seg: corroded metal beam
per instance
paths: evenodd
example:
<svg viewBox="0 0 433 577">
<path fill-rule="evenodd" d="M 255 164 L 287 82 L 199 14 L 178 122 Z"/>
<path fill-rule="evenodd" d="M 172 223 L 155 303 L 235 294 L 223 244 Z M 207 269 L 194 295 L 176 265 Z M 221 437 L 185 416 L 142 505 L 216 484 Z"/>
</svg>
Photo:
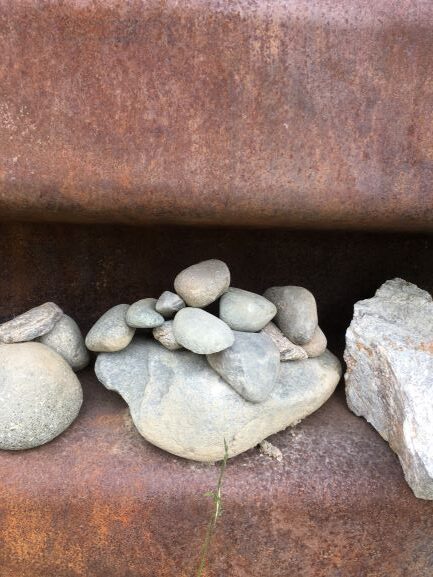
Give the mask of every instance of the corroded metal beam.
<svg viewBox="0 0 433 577">
<path fill-rule="evenodd" d="M 44 2 L 37 0 L 0 0 L 0 218 L 101 222 L 253 225 L 316 228 L 433 230 L 433 150 L 430 142 L 433 131 L 433 4 L 428 0 L 387 0 L 360 2 L 356 0 L 216 0 L 86 1 Z"/>
</svg>

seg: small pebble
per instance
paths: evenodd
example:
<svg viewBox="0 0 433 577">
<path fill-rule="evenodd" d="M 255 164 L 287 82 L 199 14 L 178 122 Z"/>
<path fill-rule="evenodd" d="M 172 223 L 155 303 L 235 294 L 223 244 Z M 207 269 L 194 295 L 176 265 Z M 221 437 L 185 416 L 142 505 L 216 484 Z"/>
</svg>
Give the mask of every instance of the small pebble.
<svg viewBox="0 0 433 577">
<path fill-rule="evenodd" d="M 272 322 L 270 322 L 263 328 L 261 332 L 269 336 L 280 352 L 280 360 L 283 361 L 302 360 L 308 358 L 308 356 L 304 348 L 291 342 L 287 337 L 285 337 L 278 327 Z"/>
<path fill-rule="evenodd" d="M 173 329 L 173 321 L 169 320 L 164 323 L 158 327 L 154 328 L 152 332 L 155 339 L 162 345 L 169 350 L 178 350 L 183 348 L 176 340 L 174 336 Z"/>
<path fill-rule="evenodd" d="M 54 350 L 65 359 L 74 371 L 80 370 L 87 366 L 90 360 L 89 353 L 85 345 L 81 331 L 76 322 L 72 318 L 64 314 L 57 322 L 51 331 L 39 338 L 38 341 Z"/>
<path fill-rule="evenodd" d="M 178 311 L 185 307 L 185 303 L 177 294 L 170 291 L 164 291 L 161 295 L 156 303 L 155 309 L 159 313 L 165 318 L 168 319 L 172 318 Z"/>
<path fill-rule="evenodd" d="M 327 339 L 320 327 L 317 327 L 315 332 L 311 340 L 307 343 L 302 346 L 302 347 L 307 354 L 309 358 L 313 358 L 322 355 L 325 351 L 327 347 Z"/>
<path fill-rule="evenodd" d="M 210 259 L 191 266 L 185 269 L 178 274 L 174 282 L 175 291 L 185 302 L 189 307 L 205 307 L 213 302 L 225 292 L 226 292 L 230 284 L 230 271 L 225 263 L 219 260 Z"/>
</svg>

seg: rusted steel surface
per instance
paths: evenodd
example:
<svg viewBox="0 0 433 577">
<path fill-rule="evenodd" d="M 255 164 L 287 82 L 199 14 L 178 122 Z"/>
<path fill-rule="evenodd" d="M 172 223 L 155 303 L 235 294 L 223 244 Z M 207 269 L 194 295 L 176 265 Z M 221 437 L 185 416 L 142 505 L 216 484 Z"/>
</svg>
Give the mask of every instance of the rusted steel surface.
<svg viewBox="0 0 433 577">
<path fill-rule="evenodd" d="M 0 0 L 0 217 L 9 218 L 96 222 L 215 224 L 337 228 L 433 230 L 433 150 L 430 138 L 433 131 L 433 3 L 429 0 L 188 0 L 132 0 L 43 2 L 38 0 Z"/>
<path fill-rule="evenodd" d="M 113 393 L 106 392 L 89 371 L 80 377 L 85 387 L 85 402 L 78 420 L 65 434 L 46 446 L 23 453 L 0 452 L 0 575 L 10 577 L 192 577 L 212 506 L 205 492 L 215 487 L 218 467 L 193 463 L 169 455 L 145 442 L 132 426 L 125 404 Z M 295 429 L 274 436 L 271 441 L 282 450 L 284 461 L 279 464 L 253 450 L 228 462 L 223 495 L 225 509 L 211 551 L 208 577 L 391 577 L 430 577 L 433 573 L 433 503 L 415 499 L 405 482 L 396 457 L 373 429 L 350 413 L 339 396 Z"/>
</svg>

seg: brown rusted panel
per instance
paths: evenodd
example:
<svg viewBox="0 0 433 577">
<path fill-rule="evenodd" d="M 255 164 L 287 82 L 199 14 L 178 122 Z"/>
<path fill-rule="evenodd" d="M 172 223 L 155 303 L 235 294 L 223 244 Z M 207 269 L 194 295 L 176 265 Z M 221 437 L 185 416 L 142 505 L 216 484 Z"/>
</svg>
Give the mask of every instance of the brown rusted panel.
<svg viewBox="0 0 433 577">
<path fill-rule="evenodd" d="M 192 577 L 212 506 L 205 492 L 215 487 L 218 467 L 193 463 L 171 456 L 145 442 L 133 428 L 126 407 L 120 398 L 102 388 L 89 371 L 80 377 L 85 387 L 85 402 L 78 420 L 65 434 L 44 447 L 22 453 L 0 452 L 0 575 L 10 577 Z M 253 450 L 228 462 L 223 494 L 225 510 L 213 543 L 207 577 L 409 577 L 430 577 L 433 573 L 433 503 L 415 499 L 405 482 L 397 458 L 369 425 L 349 412 L 341 396 L 333 399 L 304 423 L 271 439 L 283 452 L 284 462 L 275 462 Z"/>
<path fill-rule="evenodd" d="M 135 0 L 46 2 L 38 0 L 0 0 L 0 217 L 88 222 L 227 224 L 304 227 L 427 230 L 433 229 L 433 106 L 433 3 L 429 0 L 234 0 Z"/>
</svg>

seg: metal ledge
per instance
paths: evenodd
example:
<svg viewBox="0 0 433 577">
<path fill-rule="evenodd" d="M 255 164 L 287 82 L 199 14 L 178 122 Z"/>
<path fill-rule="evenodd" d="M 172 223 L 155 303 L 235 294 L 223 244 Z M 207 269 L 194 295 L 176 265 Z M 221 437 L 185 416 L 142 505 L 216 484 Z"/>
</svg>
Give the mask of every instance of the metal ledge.
<svg viewBox="0 0 433 577">
<path fill-rule="evenodd" d="M 0 1 L 0 218 L 53 221 L 272 226 L 345 229 L 433 230 L 433 155 L 432 148 L 433 4 L 424 0 L 383 0 L 360 3 L 356 0 L 214 0 L 88 1 L 41 2 L 37 0 L 4 1 Z"/>
<path fill-rule="evenodd" d="M 192 577 L 212 505 L 204 493 L 214 488 L 219 468 L 213 465 L 202 465 L 171 456 L 145 442 L 133 428 L 124 401 L 98 384 L 91 369 L 80 375 L 85 391 L 85 402 L 79 418 L 67 432 L 44 447 L 21 453 L 0 452 L 0 574 L 10 577 Z M 253 450 L 229 462 L 224 482 L 224 511 L 212 547 L 207 576 L 254 577 L 338 577 L 343 576 L 432 577 L 433 502 L 417 500 L 405 483 L 397 458 L 369 425 L 349 412 L 340 393 L 296 428 L 270 438 L 283 451 L 284 461 L 279 464 Z"/>
</svg>

